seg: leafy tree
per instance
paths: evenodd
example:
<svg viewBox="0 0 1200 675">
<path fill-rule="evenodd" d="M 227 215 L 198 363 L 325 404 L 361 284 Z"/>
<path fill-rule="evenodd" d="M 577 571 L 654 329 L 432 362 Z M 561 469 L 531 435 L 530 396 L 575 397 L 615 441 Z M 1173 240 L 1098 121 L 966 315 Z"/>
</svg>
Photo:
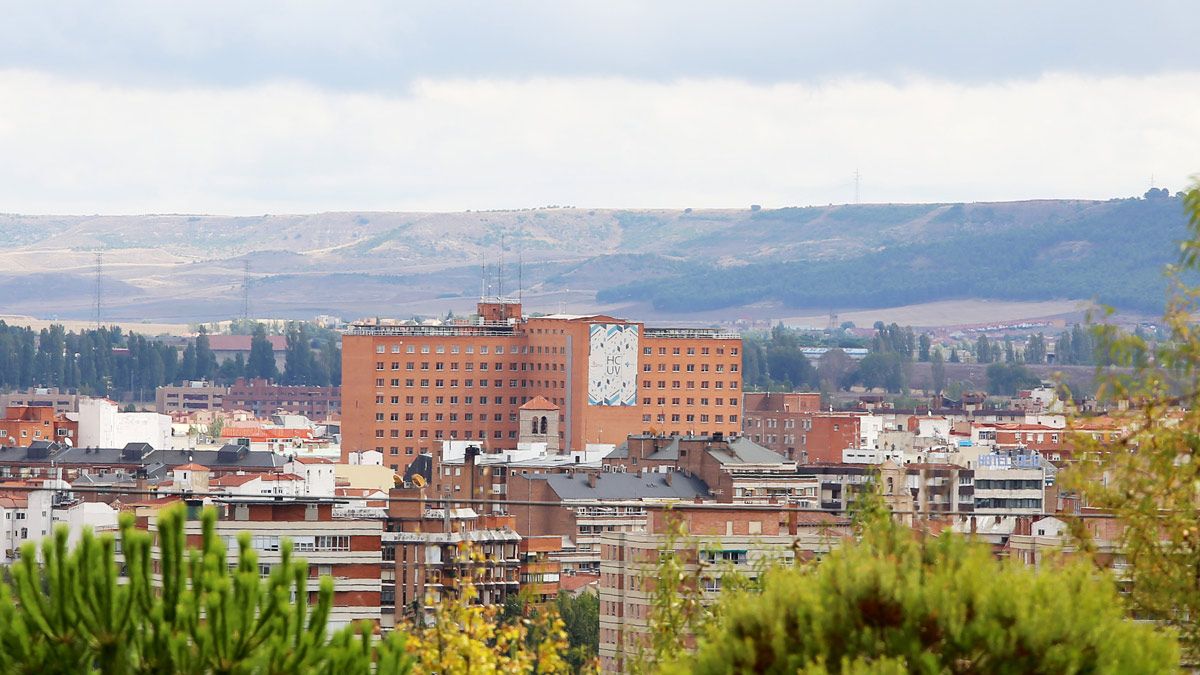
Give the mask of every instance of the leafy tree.
<svg viewBox="0 0 1200 675">
<path fill-rule="evenodd" d="M 841 348 L 834 348 L 822 354 L 818 361 L 817 371 L 822 388 L 827 391 L 833 391 L 850 388 L 854 380 L 857 368 L 853 360 Z"/>
<path fill-rule="evenodd" d="M 766 337 L 753 334 L 746 336 L 743 346 L 743 375 L 747 387 L 760 389 L 813 390 L 820 386 L 819 375 L 802 351 L 803 345 L 799 332 L 777 324 Z"/>
<path fill-rule="evenodd" d="M 958 355 L 958 349 L 951 349 L 949 360 L 950 363 L 959 363 L 960 359 Z"/>
<path fill-rule="evenodd" d="M 477 592 L 475 583 L 466 583 L 457 589 L 452 588 L 435 607 L 435 615 L 431 623 L 418 629 L 412 626 L 406 628 L 412 632 L 408 649 L 415 657 L 415 672 L 467 674 L 478 673 L 528 673 L 565 674 L 572 671 L 564 656 L 568 651 L 566 635 L 562 621 L 555 612 L 534 612 L 529 618 L 507 622 L 500 620 L 501 609 L 493 605 L 486 606 L 475 603 Z M 469 555 L 480 556 L 476 550 Z"/>
<path fill-rule="evenodd" d="M 188 344 L 184 350 L 181 365 L 181 371 L 183 379 L 190 380 L 198 379 L 198 370 L 197 363 L 196 348 L 194 344 Z"/>
<path fill-rule="evenodd" d="M 907 380 L 903 362 L 899 353 L 891 352 L 887 353 L 871 352 L 859 363 L 858 372 L 858 378 L 866 388 L 881 388 L 894 393 L 902 392 L 907 387 Z"/>
<path fill-rule="evenodd" d="M 940 394 L 944 391 L 946 384 L 946 377 L 945 366 L 941 351 L 938 350 L 933 352 L 930 369 L 931 369 L 931 378 L 935 393 Z"/>
<path fill-rule="evenodd" d="M 988 366 L 986 373 L 988 380 L 988 392 L 994 395 L 1014 395 L 1021 389 L 1035 387 L 1040 384 L 1040 379 L 1023 366 L 1015 363 L 994 363 Z"/>
<path fill-rule="evenodd" d="M 860 501 L 860 542 L 846 543 L 812 566 L 779 567 L 766 571 L 760 589 L 723 591 L 718 607 L 694 654 L 681 654 L 664 664 L 663 672 L 711 674 L 739 672 L 772 673 L 986 673 L 1171 672 L 1178 670 L 1178 646 L 1170 636 L 1125 617 L 1112 579 L 1086 563 L 1050 564 L 1037 569 L 994 558 L 988 546 L 948 532 L 933 539 L 894 522 L 878 494 L 870 491 Z"/>
<path fill-rule="evenodd" d="M 223 361 L 218 371 L 218 380 L 224 384 L 231 384 L 239 378 L 244 378 L 246 374 L 246 364 L 244 356 L 240 352 L 233 358 L 228 358 Z"/>
<path fill-rule="evenodd" d="M 592 593 L 584 593 L 574 596 L 566 592 L 560 592 L 556 602 L 557 611 L 563 622 L 567 637 L 568 649 L 564 657 L 573 671 L 578 673 L 588 669 L 596 662 L 599 646 L 599 597 Z"/>
<path fill-rule="evenodd" d="M 1177 285 L 1163 319 L 1169 335 L 1152 349 L 1143 336 L 1118 334 L 1111 326 L 1098 326 L 1099 346 L 1112 362 L 1132 368 L 1131 373 L 1113 372 L 1103 376 L 1099 396 L 1137 401 L 1138 408 L 1117 418 L 1124 430 L 1119 440 L 1096 440 L 1089 433 L 1073 436 L 1080 459 L 1065 477 L 1066 485 L 1080 492 L 1088 504 L 1110 511 L 1122 525 L 1117 545 L 1128 564 L 1128 599 L 1139 615 L 1167 622 L 1179 630 L 1189 663 L 1200 661 L 1200 508 L 1196 492 L 1200 479 L 1200 463 L 1195 456 L 1200 430 L 1200 328 L 1194 322 L 1200 288 L 1184 286 L 1179 276 L 1200 267 L 1200 183 L 1186 195 L 1190 234 L 1182 244 L 1180 264 L 1171 271 Z M 1082 526 L 1075 531 L 1086 549 L 1091 538 Z M 1153 360 L 1144 357 L 1153 352 Z"/>
<path fill-rule="evenodd" d="M 922 362 L 929 362 L 931 358 L 930 350 L 931 348 L 931 340 L 927 334 L 923 333 L 919 337 L 918 341 L 919 347 L 918 356 L 918 360 Z"/>
<path fill-rule="evenodd" d="M 252 337 L 250 354 L 247 365 L 247 376 L 254 378 L 262 378 L 274 381 L 278 376 L 273 347 L 268 339 L 265 326 L 259 322 L 255 327 Z"/>
<path fill-rule="evenodd" d="M 283 377 L 283 384 L 296 385 L 321 384 L 317 372 L 317 363 L 313 356 L 309 331 L 305 324 L 291 323 L 286 334 L 285 367 Z"/>
<path fill-rule="evenodd" d="M 211 349 L 207 329 L 201 324 L 195 342 L 195 379 L 214 380 L 217 374 L 218 367 L 216 358 Z"/>
<path fill-rule="evenodd" d="M 1047 348 L 1044 333 L 1039 333 L 1030 337 L 1027 344 L 1025 352 L 1025 358 L 1028 363 L 1040 364 L 1046 362 Z"/>
<path fill-rule="evenodd" d="M 983 364 L 991 363 L 994 359 L 992 351 L 992 347 L 990 342 L 985 335 L 981 335 L 977 340 L 975 348 L 977 362 Z"/>
</svg>

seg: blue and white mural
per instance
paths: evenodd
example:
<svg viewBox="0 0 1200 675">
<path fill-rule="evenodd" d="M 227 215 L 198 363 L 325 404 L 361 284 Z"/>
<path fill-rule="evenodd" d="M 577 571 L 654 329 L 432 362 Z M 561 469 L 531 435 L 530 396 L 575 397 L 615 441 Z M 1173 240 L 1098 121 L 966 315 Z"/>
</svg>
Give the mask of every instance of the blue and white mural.
<svg viewBox="0 0 1200 675">
<path fill-rule="evenodd" d="M 588 375 L 588 405 L 607 406 L 637 406 L 637 371 L 639 333 L 637 325 L 617 324 L 591 324 L 590 329 Z"/>
</svg>

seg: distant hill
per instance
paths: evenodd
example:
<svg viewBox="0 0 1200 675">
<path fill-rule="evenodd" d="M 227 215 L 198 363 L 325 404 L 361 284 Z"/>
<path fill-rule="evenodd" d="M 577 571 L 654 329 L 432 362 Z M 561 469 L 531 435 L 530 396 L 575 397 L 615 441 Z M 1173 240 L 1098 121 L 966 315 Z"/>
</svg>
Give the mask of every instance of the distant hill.
<svg viewBox="0 0 1200 675">
<path fill-rule="evenodd" d="M 238 217 L 194 215 L 98 216 L 0 216 L 0 313 L 85 318 L 93 314 L 97 251 L 103 251 L 103 314 L 110 319 L 205 320 L 240 315 L 246 263 L 253 314 L 263 316 L 397 316 L 468 311 L 481 291 L 481 265 L 489 265 L 490 292 L 515 293 L 519 283 L 531 310 L 632 309 L 668 316 L 699 311 L 734 316 L 752 306 L 791 308 L 873 308 L 958 298 L 1008 300 L 1095 299 L 1127 309 L 1154 312 L 1162 307 L 1164 265 L 1173 261 L 1186 224 L 1179 198 L 1156 194 L 1153 198 L 1100 201 L 1050 200 L 1006 203 L 853 205 L 753 210 L 637 210 L 560 208 L 464 213 L 340 213 Z M 495 272 L 504 245 L 503 283 Z"/>
</svg>

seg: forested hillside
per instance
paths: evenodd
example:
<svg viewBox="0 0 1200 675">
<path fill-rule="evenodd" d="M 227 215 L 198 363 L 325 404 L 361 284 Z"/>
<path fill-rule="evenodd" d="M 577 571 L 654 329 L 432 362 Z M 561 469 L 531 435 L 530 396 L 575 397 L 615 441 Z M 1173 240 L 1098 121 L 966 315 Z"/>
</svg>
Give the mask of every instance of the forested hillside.
<svg viewBox="0 0 1200 675">
<path fill-rule="evenodd" d="M 959 204 L 874 204 L 775 209 L 649 210 L 554 208 L 452 213 L 341 213 L 239 217 L 183 215 L 125 216 L 0 216 L 0 233 L 12 244 L 0 253 L 0 313 L 53 318 L 94 317 L 96 278 L 101 275 L 105 320 L 209 321 L 242 314 L 244 290 L 255 315 L 291 318 L 435 315 L 470 311 L 479 294 L 522 291 L 530 311 L 602 311 L 647 319 L 687 320 L 695 310 L 717 310 L 717 318 L 748 313 L 764 318 L 762 305 L 819 310 L 885 307 L 948 299 L 1045 300 L 1099 300 L 1122 308 L 1158 312 L 1164 283 L 1161 273 L 1185 231 L 1180 198 L 1155 189 L 1143 197 L 1102 201 L 1060 200 Z"/>
<path fill-rule="evenodd" d="M 1155 312 L 1160 310 L 1166 282 L 1162 274 L 1183 232 L 1182 200 L 1159 193 L 1150 199 L 1132 199 L 1090 205 L 1069 216 L 1058 215 L 1038 225 L 1016 228 L 1005 226 L 1014 209 L 999 205 L 954 205 L 928 221 L 931 226 L 944 226 L 940 237 L 914 231 L 912 241 L 877 247 L 865 253 L 830 259 L 761 260 L 733 266 L 701 265 L 667 278 L 638 281 L 602 290 L 597 297 L 603 302 L 650 300 L 656 308 L 672 311 L 711 309 L 774 300 L 791 307 L 884 307 L 952 298 L 981 298 L 1019 300 L 1062 298 L 1094 299 L 1122 308 Z M 787 223 L 801 230 L 818 209 L 785 209 L 756 213 L 749 223 Z"/>
</svg>

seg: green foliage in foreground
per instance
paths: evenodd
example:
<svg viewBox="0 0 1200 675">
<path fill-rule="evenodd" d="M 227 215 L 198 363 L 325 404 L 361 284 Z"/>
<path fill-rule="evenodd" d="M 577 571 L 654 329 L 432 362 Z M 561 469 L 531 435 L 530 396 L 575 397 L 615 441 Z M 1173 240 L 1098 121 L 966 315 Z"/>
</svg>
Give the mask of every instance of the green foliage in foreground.
<svg viewBox="0 0 1200 675">
<path fill-rule="evenodd" d="M 950 534 L 924 540 L 878 513 L 869 517 L 861 542 L 844 545 L 815 566 L 771 569 L 763 580 L 762 592 L 724 592 L 714 616 L 719 617 L 701 634 L 697 652 L 668 664 L 663 671 L 679 673 L 1088 673 L 1175 672 L 1180 654 L 1174 638 L 1159 629 L 1130 621 L 1109 577 L 1082 562 L 1035 569 L 994 559 L 987 547 Z"/>
<path fill-rule="evenodd" d="M 12 584 L 0 582 L 0 673 L 159 673 L 163 674 L 242 673 L 407 673 L 414 667 L 402 633 L 396 631 L 381 643 L 373 643 L 370 625 L 347 629 L 330 636 L 326 629 L 333 593 L 332 580 L 323 578 L 310 608 L 307 564 L 291 557 L 290 546 L 282 547 L 282 562 L 263 580 L 248 535 L 241 535 L 238 565 L 230 570 L 223 541 L 214 533 L 215 513 L 205 512 L 200 549 L 185 549 L 182 508 L 161 512 L 157 543 L 148 532 L 136 530 L 128 515 L 121 520 L 121 540 L 128 581 L 117 579 L 116 540 L 110 535 L 95 537 L 86 531 L 77 545 L 69 547 L 64 527 L 43 541 L 40 551 L 30 542 L 22 547 L 20 560 L 11 570 Z M 161 562 L 156 570 L 151 554 L 153 545 L 161 547 Z"/>
</svg>

